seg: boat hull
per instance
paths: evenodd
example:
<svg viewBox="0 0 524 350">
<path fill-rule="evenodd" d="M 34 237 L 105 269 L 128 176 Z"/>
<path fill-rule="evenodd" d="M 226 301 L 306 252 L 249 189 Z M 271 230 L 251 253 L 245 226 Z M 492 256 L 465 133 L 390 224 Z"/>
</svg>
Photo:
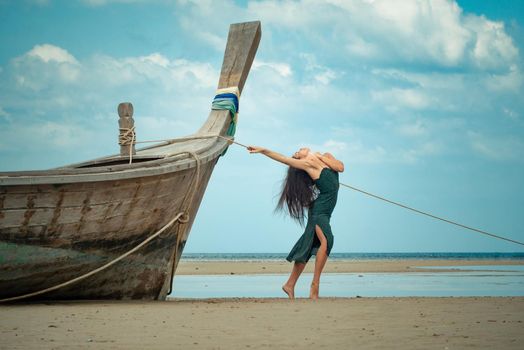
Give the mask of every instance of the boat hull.
<svg viewBox="0 0 524 350">
<path fill-rule="evenodd" d="M 195 175 L 195 167 L 186 170 L 161 175 L 124 180 L 55 185 L 12 186 L 0 188 L 1 215 L 0 226 L 0 298 L 6 298 L 33 292 L 67 281 L 97 268 L 130 250 L 142 242 L 166 224 L 185 208 L 188 192 Z M 195 193 L 188 210 L 189 219 L 187 223 L 176 222 L 162 234 L 135 253 L 118 262 L 109 268 L 72 285 L 43 295 L 47 299 L 166 299 L 173 265 L 178 262 L 216 161 L 212 161 L 202 165 Z"/>
<path fill-rule="evenodd" d="M 0 172 L 0 299 L 22 297 L 68 282 L 93 271 L 97 272 L 71 284 L 35 296 L 40 299 L 165 299 L 169 292 L 171 279 L 181 255 L 214 167 L 229 144 L 224 138 L 236 116 L 226 109 L 213 110 L 197 133 L 180 139 L 170 140 L 137 151 L 133 159 L 123 155 L 115 155 L 49 170 L 13 172 Z M 261 36 L 260 21 L 234 24 L 230 26 L 218 88 L 237 91 L 240 96 L 255 56 Z M 183 212 L 183 220 L 177 220 L 158 236 L 129 255 L 125 255 L 155 234 Z M 119 260 L 106 269 L 97 270 L 115 259 Z"/>
</svg>

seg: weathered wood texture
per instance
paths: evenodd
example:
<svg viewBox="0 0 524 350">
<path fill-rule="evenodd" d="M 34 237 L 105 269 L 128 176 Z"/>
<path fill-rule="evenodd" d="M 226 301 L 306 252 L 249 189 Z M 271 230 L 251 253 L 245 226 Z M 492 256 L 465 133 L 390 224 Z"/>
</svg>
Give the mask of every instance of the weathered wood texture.
<svg viewBox="0 0 524 350">
<path fill-rule="evenodd" d="M 261 26 L 259 21 L 232 24 L 229 31 L 219 83 L 217 88 L 224 88 L 236 86 L 242 91 L 257 50 L 261 36 Z"/>
<path fill-rule="evenodd" d="M 134 111 L 132 103 L 120 103 L 117 110 L 119 117 L 118 125 L 119 123 L 120 134 L 122 133 L 122 129 L 125 130 L 131 130 L 129 131 L 131 134 L 131 131 L 134 126 L 133 111 Z M 120 155 L 124 156 L 128 156 L 131 154 L 136 154 L 135 146 L 133 143 L 131 146 L 127 145 L 120 145 Z"/>
<path fill-rule="evenodd" d="M 200 172 L 198 186 L 188 209 L 189 222 L 182 224 L 177 222 L 171 228 L 137 252 L 100 273 L 68 287 L 40 296 L 44 299 L 165 299 L 168 290 L 171 270 L 178 263 L 208 182 L 219 156 L 227 146 L 226 141 L 215 137 L 153 146 L 137 151 L 138 163 L 126 164 L 126 157 L 112 156 L 47 171 L 14 172 L 0 173 L 0 298 L 4 298 L 29 293 L 67 281 L 103 265 L 131 249 L 150 236 L 186 208 L 185 198 L 196 173 L 197 161 L 186 152 L 193 152 L 199 158 Z M 243 86 L 260 40 L 260 22 L 231 25 L 219 86 Z M 196 135 L 213 134 L 225 135 L 230 122 L 228 110 L 212 111 Z"/>
<path fill-rule="evenodd" d="M 9 192 L 2 194 L 5 215 L 0 232 L 0 297 L 8 297 L 46 288 L 92 270 L 126 252 L 144 240 L 168 222 L 183 209 L 183 201 L 193 178 L 195 169 L 189 169 L 178 173 L 155 177 L 104 183 L 103 186 L 89 186 L 78 192 L 72 185 L 54 186 L 46 185 L 26 187 L 27 191 L 36 191 L 25 194 L 27 202 L 20 200 L 20 193 L 11 197 Z M 82 282 L 46 295 L 46 298 L 132 298 L 163 299 L 161 289 L 170 271 L 167 267 L 172 258 L 173 250 L 177 240 L 175 233 L 181 224 L 181 246 L 177 249 L 181 253 L 215 164 L 209 163 L 201 172 L 199 186 L 189 209 L 190 221 L 184 224 L 177 223 L 159 237 L 136 253 L 104 271 L 86 280 L 89 288 Z"/>
</svg>

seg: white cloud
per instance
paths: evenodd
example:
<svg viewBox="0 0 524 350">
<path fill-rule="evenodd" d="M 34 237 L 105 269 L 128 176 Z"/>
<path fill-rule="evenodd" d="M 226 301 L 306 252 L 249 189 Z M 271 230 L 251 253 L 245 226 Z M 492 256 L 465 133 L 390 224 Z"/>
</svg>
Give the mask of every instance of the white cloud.
<svg viewBox="0 0 524 350">
<path fill-rule="evenodd" d="M 393 111 L 404 108 L 420 110 L 430 106 L 431 99 L 424 92 L 414 89 L 409 89 L 391 88 L 393 89 L 378 91 L 372 91 L 371 95 L 374 100 L 383 104 L 389 109 Z"/>
<path fill-rule="evenodd" d="M 471 31 L 475 38 L 473 48 L 470 53 L 473 57 L 472 61 L 481 67 L 499 67 L 501 62 L 512 62 L 518 55 L 518 50 L 514 45 L 512 39 L 506 34 L 505 30 L 504 23 L 500 22 L 491 21 L 482 16 L 481 17 L 470 15 L 465 18 L 465 26 Z"/>
<path fill-rule="evenodd" d="M 264 23 L 282 25 L 286 27 L 297 28 L 302 28 L 312 23 L 321 23 L 325 17 L 325 12 L 320 11 L 319 5 L 318 1 L 281 1 L 267 0 L 265 1 L 249 1 L 247 5 L 247 14 L 254 18 L 258 18 Z"/>
<path fill-rule="evenodd" d="M 196 35 L 205 42 L 207 43 L 216 50 L 220 52 L 221 51 L 223 51 L 226 45 L 226 39 L 217 35 L 217 34 L 206 31 L 195 31 Z"/>
<path fill-rule="evenodd" d="M 436 155 L 441 153 L 442 149 L 442 145 L 438 143 L 432 142 L 425 142 L 411 149 L 405 150 L 401 150 L 398 155 L 400 161 L 407 163 L 411 163 L 411 164 L 415 163 L 420 159 L 424 157 Z"/>
<path fill-rule="evenodd" d="M 154 53 L 147 56 L 138 57 L 138 60 L 145 63 L 151 63 L 155 65 L 157 65 L 161 67 L 166 68 L 168 67 L 170 62 L 169 59 L 159 53 Z"/>
<path fill-rule="evenodd" d="M 356 121 L 354 125 L 343 127 L 333 127 L 332 132 L 333 139 L 341 143 L 337 150 L 341 153 L 337 153 L 341 158 L 351 163 L 366 164 L 415 164 L 428 158 L 445 154 L 450 151 L 448 144 L 453 137 L 452 132 L 462 126 L 459 120 L 452 121 L 448 124 L 446 120 L 439 122 L 418 119 L 412 122 L 399 123 L 392 121 L 385 121 L 381 124 L 374 123 L 374 128 L 361 127 Z M 396 135 L 405 136 L 400 138 Z"/>
<path fill-rule="evenodd" d="M 508 91 L 519 92 L 520 89 L 524 80 L 524 77 L 517 65 L 512 65 L 507 72 L 500 74 L 492 74 L 486 77 L 484 81 L 486 87 L 493 91 Z"/>
<path fill-rule="evenodd" d="M 365 58 L 371 58 L 376 57 L 380 55 L 380 48 L 376 44 L 369 41 L 361 37 L 355 36 L 348 36 L 347 40 L 348 42 L 345 47 L 350 54 L 354 56 Z"/>
<path fill-rule="evenodd" d="M 488 136 L 480 132 L 470 131 L 467 134 L 471 148 L 478 154 L 491 160 L 504 161 L 520 161 L 524 160 L 524 142 L 520 139 L 510 136 L 494 136 L 492 135 Z"/>
<path fill-rule="evenodd" d="M 330 139 L 323 144 L 323 149 L 327 152 L 333 153 L 335 154 L 339 154 L 346 150 L 347 146 L 346 142 L 338 141 Z"/>
<path fill-rule="evenodd" d="M 519 114 L 515 111 L 509 108 L 505 107 L 503 107 L 502 110 L 503 114 L 509 118 L 510 119 L 514 121 L 520 120 L 519 119 Z"/>
<path fill-rule="evenodd" d="M 75 57 L 71 55 L 68 51 L 56 46 L 48 44 L 44 44 L 42 45 L 37 45 L 30 50 L 26 55 L 30 57 L 36 57 L 47 63 L 51 61 L 60 63 L 79 64 Z"/>
<path fill-rule="evenodd" d="M 307 143 L 304 145 L 309 148 L 314 152 L 330 152 L 337 158 L 345 162 L 353 164 L 375 164 L 387 162 L 389 161 L 388 152 L 381 145 L 377 145 L 370 147 L 366 146 L 359 140 L 342 141 L 331 139 L 329 139 L 321 144 Z"/>
<path fill-rule="evenodd" d="M 323 85 L 328 85 L 334 80 L 338 78 L 344 74 L 341 72 L 337 72 L 334 70 L 318 63 L 317 58 L 314 54 L 310 53 L 300 53 L 299 55 L 304 65 L 304 69 L 308 74 L 311 73 L 312 75 L 312 80 L 309 84 L 315 84 L 319 83 Z"/>
<path fill-rule="evenodd" d="M 336 73 L 333 70 L 327 69 L 323 72 L 315 75 L 314 79 L 318 82 L 324 85 L 327 85 L 332 81 L 337 78 L 337 77 Z"/>
<path fill-rule="evenodd" d="M 352 164 L 376 164 L 389 162 L 391 158 L 385 148 L 381 145 L 367 146 L 358 140 L 354 140 L 346 143 L 345 151 L 345 159 Z"/>
<path fill-rule="evenodd" d="M 96 132 L 93 130 L 88 130 L 74 121 L 64 121 L 36 120 L 29 122 L 26 120 L 11 120 L 11 122 L 0 128 L 0 139 L 2 143 L 1 149 L 22 150 L 25 155 L 29 152 L 36 152 L 39 158 L 43 156 L 42 152 L 46 152 L 45 157 L 52 158 L 53 153 L 59 153 L 65 150 L 72 151 L 76 150 L 80 151 L 88 145 L 92 145 L 96 139 Z"/>
<path fill-rule="evenodd" d="M 1 76 L 0 93 L 3 97 L 0 113 L 2 149 L 25 150 L 26 157 L 40 149 L 53 149 L 57 157 L 66 153 L 68 149 L 76 149 L 75 154 L 70 154 L 67 162 L 92 158 L 114 152 L 118 117 L 115 109 L 119 102 L 130 101 L 135 107 L 135 122 L 138 127 L 137 134 L 143 139 L 172 138 L 194 132 L 206 118 L 219 75 L 217 69 L 206 63 L 170 58 L 158 53 L 135 57 L 116 58 L 104 55 L 96 55 L 79 60 L 60 47 L 49 45 L 37 45 L 22 56 L 12 59 L 4 68 Z M 52 162 L 58 165 L 64 163 L 65 158 Z"/>
<path fill-rule="evenodd" d="M 218 74 L 209 63 L 192 62 L 184 59 L 177 59 L 171 60 L 159 53 L 154 53 L 144 56 L 119 58 L 119 59 L 104 55 L 96 55 L 80 62 L 63 48 L 47 45 L 37 45 L 27 53 L 13 60 L 12 66 L 20 85 L 39 86 L 43 83 L 48 84 L 55 83 L 55 76 L 65 81 L 76 81 L 82 78 L 82 84 L 99 80 L 101 85 L 107 84 L 111 86 L 142 82 L 146 79 L 151 79 L 167 88 L 188 83 L 204 87 L 211 87 L 216 84 Z M 45 64 L 39 64 L 30 58 L 37 57 Z M 60 64 L 52 64 L 56 62 Z"/>
<path fill-rule="evenodd" d="M 409 163 L 450 150 L 446 143 L 435 142 L 435 133 L 456 145 L 449 123 L 457 128 L 467 128 L 469 118 L 482 118 L 475 113 L 494 108 L 500 117 L 513 118 L 520 109 L 509 101 L 497 102 L 498 96 L 519 91 L 522 85 L 518 51 L 501 23 L 491 21 L 482 16 L 467 15 L 452 1 L 405 1 L 397 3 L 388 1 L 331 1 L 309 0 L 282 2 L 265 0 L 244 4 L 232 1 L 180 1 L 175 15 L 188 40 L 195 39 L 223 53 L 228 24 L 245 20 L 262 19 L 263 37 L 242 102 L 251 97 L 249 103 L 241 105 L 240 136 L 275 141 L 284 148 L 289 139 L 297 143 L 311 138 L 310 129 L 322 117 L 327 129 L 354 122 L 362 125 L 360 132 L 347 139 L 323 130 L 322 138 L 328 140 L 319 147 L 344 154 L 353 161 L 364 163 Z M 1 105 L 8 116 L 15 109 L 34 112 L 44 119 L 93 118 L 105 125 L 116 122 L 115 108 L 119 101 L 130 101 L 134 103 L 140 138 L 174 137 L 173 130 L 178 133 L 190 132 L 205 118 L 218 77 L 218 69 L 208 63 L 175 58 L 156 52 L 136 57 L 115 58 L 104 54 L 78 59 L 62 47 L 39 44 L 4 68 L 3 81 L 9 80 L 0 91 L 9 103 Z M 275 130 L 280 131 L 280 141 L 271 132 Z M 224 11 L 225 16 L 211 16 L 218 11 Z M 466 121 L 457 126 L 452 120 Z M 385 142 L 379 138 L 388 132 Z M 434 111 L 441 113 L 437 118 Z"/>
<path fill-rule="evenodd" d="M 258 60 L 254 60 L 253 64 L 252 66 L 254 70 L 256 70 L 262 67 L 267 67 L 278 73 L 280 76 L 285 77 L 283 78 L 290 77 L 292 74 L 292 70 L 290 65 L 286 63 L 280 62 L 269 62 Z"/>
<path fill-rule="evenodd" d="M 0 105 L 0 117 L 2 117 L 6 119 L 7 120 L 8 120 L 10 116 L 9 113 L 7 113 Z"/>
<path fill-rule="evenodd" d="M 421 120 L 417 120 L 414 122 L 401 124 L 397 126 L 397 129 L 400 134 L 410 137 L 418 137 L 427 135 L 428 132 L 426 127 Z"/>
<path fill-rule="evenodd" d="M 32 49 L 21 56 L 13 59 L 10 64 L 8 73 L 13 74 L 13 78 L 20 89 L 29 89 L 37 91 L 50 88 L 50 82 L 58 81 L 69 84 L 77 81 L 80 77 L 82 68 L 78 60 L 65 49 L 49 44 L 35 45 Z"/>
<path fill-rule="evenodd" d="M 484 17 L 471 14 L 465 16 L 460 8 L 454 1 L 442 0 L 407 0 L 401 1 L 379 0 L 374 1 L 318 0 L 306 0 L 291 2 L 267 1 L 248 2 L 247 14 L 255 18 L 260 18 L 262 22 L 303 32 L 305 36 L 315 40 L 319 40 L 319 33 L 336 39 L 326 43 L 318 42 L 316 46 L 321 45 L 341 54 L 340 47 L 345 48 L 350 56 L 387 62 L 431 63 L 448 67 L 467 65 L 483 69 L 497 69 L 505 67 L 516 59 L 518 52 L 511 38 L 505 31 L 503 23 L 488 20 Z M 331 33 L 325 33 L 327 27 Z"/>
</svg>

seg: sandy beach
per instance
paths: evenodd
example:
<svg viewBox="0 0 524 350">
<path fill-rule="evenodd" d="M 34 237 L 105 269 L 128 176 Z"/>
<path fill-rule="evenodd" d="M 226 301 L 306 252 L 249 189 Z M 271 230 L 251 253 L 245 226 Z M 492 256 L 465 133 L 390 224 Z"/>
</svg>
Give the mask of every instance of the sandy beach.
<svg viewBox="0 0 524 350">
<path fill-rule="evenodd" d="M 292 301 L 282 298 L 260 299 L 223 299 L 189 300 L 178 299 L 162 302 L 120 301 L 36 302 L 0 306 L 1 349 L 58 349 L 81 348 L 114 349 L 258 349 L 316 349 L 320 348 L 341 349 L 521 349 L 524 342 L 524 297 L 483 297 L 423 298 L 407 297 L 403 298 L 323 298 L 317 301 L 299 299 Z M 354 261 L 330 262 L 327 267 L 328 272 L 389 272 L 412 271 L 414 266 L 486 265 L 522 264 L 522 261 L 472 261 L 401 260 L 395 261 Z M 224 274 L 235 273 L 286 273 L 291 266 L 284 262 L 203 262 L 187 261 L 180 264 L 178 273 Z"/>
<path fill-rule="evenodd" d="M 306 300 L 267 299 L 148 302 L 86 302 L 13 305 L 0 307 L 1 349 L 68 349 L 72 348 L 123 349 L 312 349 L 324 348 L 335 349 L 521 349 L 524 341 L 524 298 L 355 298 L 351 299 L 323 299 L 313 302 Z"/>
</svg>

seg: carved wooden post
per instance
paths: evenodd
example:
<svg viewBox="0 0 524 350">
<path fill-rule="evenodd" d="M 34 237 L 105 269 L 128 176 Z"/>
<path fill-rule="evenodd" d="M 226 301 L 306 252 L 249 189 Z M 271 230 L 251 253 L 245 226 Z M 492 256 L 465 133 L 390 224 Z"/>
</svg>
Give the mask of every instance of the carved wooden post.
<svg viewBox="0 0 524 350">
<path fill-rule="evenodd" d="M 134 143 L 136 139 L 134 128 L 133 109 L 133 105 L 128 102 L 118 104 L 119 124 L 119 128 L 120 132 L 119 134 L 120 156 L 130 156 L 130 151 L 132 155 L 136 155 L 135 147 Z"/>
</svg>

